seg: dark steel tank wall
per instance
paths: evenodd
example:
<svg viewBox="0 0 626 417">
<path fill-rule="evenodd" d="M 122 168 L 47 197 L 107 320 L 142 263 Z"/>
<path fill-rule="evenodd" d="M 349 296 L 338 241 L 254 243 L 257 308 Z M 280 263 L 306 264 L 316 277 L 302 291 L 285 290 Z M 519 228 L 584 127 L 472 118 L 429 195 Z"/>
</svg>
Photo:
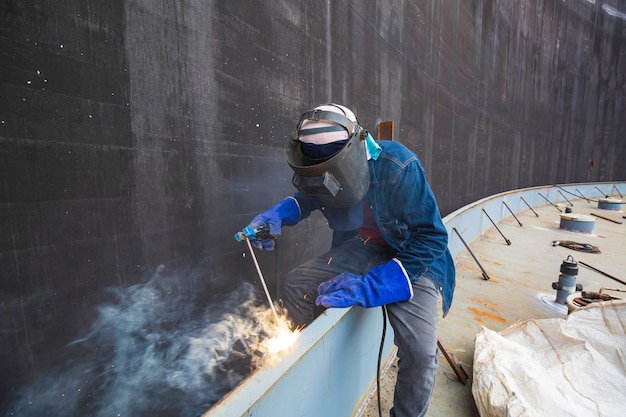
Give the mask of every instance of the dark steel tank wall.
<svg viewBox="0 0 626 417">
<path fill-rule="evenodd" d="M 96 2 L 0 2 L 0 179 L 0 334 L 1 405 L 24 382 L 57 361 L 60 348 L 88 326 L 94 316 L 94 305 L 102 300 L 101 288 L 132 283 L 134 271 L 143 263 L 137 237 L 140 231 L 133 215 L 135 160 L 129 101 L 129 77 L 126 70 L 124 5 Z"/>
<path fill-rule="evenodd" d="M 23 383 L 55 362 L 68 342 L 80 336 L 94 319 L 94 307 L 107 300 L 105 288 L 139 283 L 161 263 L 174 269 L 201 265 L 216 291 L 244 280 L 254 281 L 256 273 L 243 245 L 231 238 L 251 217 L 292 191 L 282 152 L 299 113 L 316 104 L 333 101 L 349 105 L 375 136 L 378 121 L 394 120 L 395 137 L 421 156 L 443 215 L 486 195 L 521 187 L 561 182 L 624 180 L 625 174 L 626 7 L 623 2 L 460 0 L 434 2 L 429 0 L 290 2 L 201 1 L 159 2 L 140 0 L 109 2 L 67 0 L 58 2 L 12 1 L 0 3 L 0 168 L 2 184 L 0 191 L 1 374 L 2 402 Z M 277 294 L 281 273 L 327 247 L 330 237 L 321 216 L 316 214 L 282 236 L 276 253 L 260 255 L 261 266 Z"/>
</svg>

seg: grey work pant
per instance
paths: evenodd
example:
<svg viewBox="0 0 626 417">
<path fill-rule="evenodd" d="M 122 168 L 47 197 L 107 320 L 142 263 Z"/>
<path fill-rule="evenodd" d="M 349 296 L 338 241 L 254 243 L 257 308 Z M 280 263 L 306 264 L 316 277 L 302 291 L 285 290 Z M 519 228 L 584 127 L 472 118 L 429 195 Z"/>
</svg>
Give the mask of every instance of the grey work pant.
<svg viewBox="0 0 626 417">
<path fill-rule="evenodd" d="M 412 300 L 386 305 L 389 320 L 394 330 L 394 341 L 398 349 L 398 373 L 394 396 L 394 412 L 396 417 L 414 417 L 423 416 L 426 412 L 434 383 L 435 373 L 438 362 L 437 333 L 438 291 L 427 273 L 417 281 L 412 283 L 414 294 Z M 396 255 L 389 247 L 364 243 L 360 238 L 354 238 L 307 262 L 289 272 L 286 276 L 283 302 L 295 326 L 307 326 L 325 309 L 315 306 L 318 285 L 342 272 L 349 272 L 362 275 L 375 266 L 386 262 Z"/>
</svg>

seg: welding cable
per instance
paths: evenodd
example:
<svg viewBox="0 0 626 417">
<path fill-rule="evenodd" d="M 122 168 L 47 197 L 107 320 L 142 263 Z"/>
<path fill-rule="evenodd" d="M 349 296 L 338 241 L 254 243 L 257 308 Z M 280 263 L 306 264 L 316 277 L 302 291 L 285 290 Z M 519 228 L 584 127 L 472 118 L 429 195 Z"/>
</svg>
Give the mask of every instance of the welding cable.
<svg viewBox="0 0 626 417">
<path fill-rule="evenodd" d="M 380 395 L 381 387 L 380 370 L 381 366 L 383 350 L 386 333 L 387 319 L 387 315 L 386 306 L 381 306 L 383 317 L 383 323 L 381 340 L 379 350 L 377 365 L 377 393 L 378 407 L 379 417 L 382 417 L 381 394 Z"/>
</svg>

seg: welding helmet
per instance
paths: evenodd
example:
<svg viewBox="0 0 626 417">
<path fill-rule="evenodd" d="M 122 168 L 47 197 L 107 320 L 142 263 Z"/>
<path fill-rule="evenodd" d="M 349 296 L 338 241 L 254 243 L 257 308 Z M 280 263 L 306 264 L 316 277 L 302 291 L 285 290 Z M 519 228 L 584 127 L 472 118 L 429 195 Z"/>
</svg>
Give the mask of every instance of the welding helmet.
<svg viewBox="0 0 626 417">
<path fill-rule="evenodd" d="M 363 210 L 362 201 L 369 188 L 370 180 L 365 142 L 368 132 L 359 125 L 353 112 L 344 106 L 333 104 L 326 104 L 306 112 L 301 115 L 286 151 L 288 164 L 294 172 L 291 182 L 302 194 L 318 198 L 326 207 L 326 216 L 333 230 L 355 230 L 363 223 Z"/>
</svg>

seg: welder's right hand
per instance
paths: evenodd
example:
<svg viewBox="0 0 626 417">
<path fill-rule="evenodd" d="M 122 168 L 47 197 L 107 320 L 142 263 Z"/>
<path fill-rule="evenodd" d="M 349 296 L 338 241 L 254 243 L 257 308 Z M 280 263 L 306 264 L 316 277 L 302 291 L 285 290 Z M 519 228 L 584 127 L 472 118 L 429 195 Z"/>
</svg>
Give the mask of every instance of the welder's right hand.
<svg viewBox="0 0 626 417">
<path fill-rule="evenodd" d="M 294 197 L 287 197 L 276 204 L 266 211 L 256 216 L 247 227 L 253 230 L 261 230 L 264 228 L 269 231 L 269 237 L 258 236 L 259 238 L 250 239 L 251 244 L 258 249 L 267 250 L 273 250 L 275 246 L 275 240 L 281 233 L 282 226 L 293 226 L 299 222 L 301 214 L 299 205 Z"/>
</svg>

